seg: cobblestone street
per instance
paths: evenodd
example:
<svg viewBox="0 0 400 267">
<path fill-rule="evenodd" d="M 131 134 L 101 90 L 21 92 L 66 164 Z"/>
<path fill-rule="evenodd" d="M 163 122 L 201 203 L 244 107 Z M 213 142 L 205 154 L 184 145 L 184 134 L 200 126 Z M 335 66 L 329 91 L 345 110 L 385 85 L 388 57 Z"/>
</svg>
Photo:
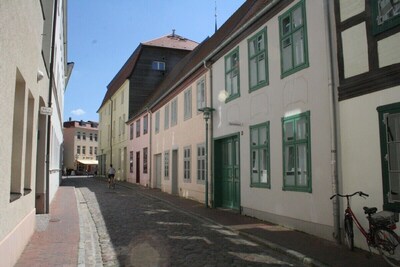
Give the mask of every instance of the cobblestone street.
<svg viewBox="0 0 400 267">
<path fill-rule="evenodd" d="M 148 194 L 145 189 L 138 187 L 128 188 L 117 185 L 116 190 L 108 189 L 104 181 L 91 178 L 72 178 L 64 180 L 64 186 L 76 186 L 76 191 L 81 223 L 80 262 L 84 262 L 88 265 L 121 266 L 300 266 L 293 261 L 262 246 L 244 238 L 222 226 L 192 214 L 180 210 L 175 207 Z M 85 256 L 85 261 L 81 258 Z"/>
</svg>

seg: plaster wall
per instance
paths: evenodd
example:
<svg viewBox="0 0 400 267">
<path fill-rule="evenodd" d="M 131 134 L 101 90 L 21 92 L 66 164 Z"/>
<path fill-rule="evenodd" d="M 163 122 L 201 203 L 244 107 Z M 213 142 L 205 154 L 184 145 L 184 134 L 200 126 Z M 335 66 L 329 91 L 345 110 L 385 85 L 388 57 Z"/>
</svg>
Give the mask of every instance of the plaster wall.
<svg viewBox="0 0 400 267">
<path fill-rule="evenodd" d="M 205 195 L 205 186 L 203 182 L 197 180 L 197 145 L 205 143 L 205 123 L 203 118 L 203 114 L 197 111 L 197 99 L 196 88 L 198 80 L 205 79 L 206 93 L 206 103 L 210 103 L 210 83 L 209 72 L 195 80 L 176 96 L 168 102 L 171 115 L 171 100 L 178 98 L 177 113 L 178 115 L 177 124 L 164 130 L 164 119 L 165 105 L 160 108 L 160 131 L 156 134 L 153 127 L 152 134 L 152 155 L 162 154 L 161 175 L 162 190 L 171 194 L 171 181 L 172 151 L 177 149 L 178 153 L 178 182 L 178 192 L 180 196 L 197 200 L 204 203 Z M 184 168 L 183 164 L 184 160 L 184 147 L 191 147 L 191 180 L 184 180 Z M 184 120 L 184 94 L 190 87 L 192 91 L 192 118 Z M 165 179 L 164 174 L 164 152 L 169 150 L 170 164 L 170 175 L 169 179 Z M 152 120 L 154 126 L 155 118 L 155 113 L 158 111 L 153 111 Z"/>
<path fill-rule="evenodd" d="M 380 211 L 383 206 L 382 172 L 380 147 L 379 124 L 377 107 L 392 103 L 396 103 L 400 101 L 400 86 L 391 88 L 339 102 L 341 130 L 340 128 L 342 156 L 340 163 L 342 167 L 342 192 L 347 194 L 358 191 L 362 191 L 370 195 L 367 199 L 357 198 L 352 201 L 352 208 L 358 218 L 363 226 L 367 226 L 367 220 L 362 209 L 364 206 L 373 207 L 377 207 Z M 360 234 L 356 230 L 355 235 L 355 245 L 366 248 L 365 243 L 365 239 L 361 238 Z"/>
<path fill-rule="evenodd" d="M 329 76 L 330 68 L 327 33 L 325 26 L 325 14 L 322 1 L 306 3 L 309 67 L 282 78 L 280 67 L 279 21 L 278 16 L 288 10 L 292 5 L 288 7 L 261 27 L 250 34 L 249 39 L 263 28 L 267 27 L 268 66 L 269 85 L 249 93 L 248 56 L 247 38 L 238 44 L 240 59 L 240 97 L 225 103 L 222 97 L 225 86 L 224 56 L 220 58 L 213 66 L 213 106 L 216 110 L 213 125 L 214 129 L 213 138 L 219 138 L 236 133 L 240 133 L 240 173 L 241 205 L 243 213 L 327 238 L 332 239 L 332 227 L 333 221 L 332 204 L 329 198 L 332 191 L 331 170 L 330 98 L 331 93 Z M 312 192 L 283 191 L 282 118 L 293 115 L 302 113 L 310 110 L 311 144 Z M 249 126 L 270 121 L 270 151 L 271 189 L 250 187 L 250 144 Z"/>
</svg>

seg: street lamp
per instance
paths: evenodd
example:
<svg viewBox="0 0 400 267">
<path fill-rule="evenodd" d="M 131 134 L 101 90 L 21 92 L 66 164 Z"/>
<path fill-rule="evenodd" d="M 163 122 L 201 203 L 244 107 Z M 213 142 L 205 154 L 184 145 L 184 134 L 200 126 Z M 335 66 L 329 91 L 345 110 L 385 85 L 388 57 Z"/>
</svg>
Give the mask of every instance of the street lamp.
<svg viewBox="0 0 400 267">
<path fill-rule="evenodd" d="M 206 136 L 205 155 L 205 200 L 206 208 L 208 208 L 208 121 L 210 118 L 212 114 L 212 112 L 216 109 L 214 109 L 210 107 L 204 107 L 197 110 L 203 113 L 203 117 L 205 121 L 206 125 L 206 133 L 205 131 Z"/>
</svg>

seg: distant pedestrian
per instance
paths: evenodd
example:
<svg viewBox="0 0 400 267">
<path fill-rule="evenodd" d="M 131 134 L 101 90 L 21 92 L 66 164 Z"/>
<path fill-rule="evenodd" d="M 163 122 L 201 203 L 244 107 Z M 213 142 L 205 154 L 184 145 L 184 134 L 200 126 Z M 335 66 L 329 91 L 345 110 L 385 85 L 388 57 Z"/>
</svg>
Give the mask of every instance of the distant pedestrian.
<svg viewBox="0 0 400 267">
<path fill-rule="evenodd" d="M 115 176 L 115 169 L 114 169 L 112 164 L 110 164 L 110 167 L 108 171 L 108 176 L 109 188 L 113 187 L 114 189 L 115 187 L 115 180 L 114 182 Z"/>
</svg>

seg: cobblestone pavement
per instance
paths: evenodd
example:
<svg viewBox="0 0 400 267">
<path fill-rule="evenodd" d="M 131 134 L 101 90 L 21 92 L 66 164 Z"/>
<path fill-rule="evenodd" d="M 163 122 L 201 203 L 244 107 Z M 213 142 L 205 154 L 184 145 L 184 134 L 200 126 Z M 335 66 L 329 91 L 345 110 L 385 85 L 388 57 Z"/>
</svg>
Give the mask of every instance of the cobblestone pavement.
<svg viewBox="0 0 400 267">
<path fill-rule="evenodd" d="M 242 237 L 226 228 L 195 215 L 184 212 L 160 200 L 150 197 L 137 188 L 127 188 L 118 186 L 114 189 L 108 189 L 104 181 L 89 178 L 64 179 L 64 185 L 75 186 L 80 215 L 81 225 L 80 263 L 85 262 L 87 266 L 230 266 L 301 266 L 297 262 Z"/>
</svg>

